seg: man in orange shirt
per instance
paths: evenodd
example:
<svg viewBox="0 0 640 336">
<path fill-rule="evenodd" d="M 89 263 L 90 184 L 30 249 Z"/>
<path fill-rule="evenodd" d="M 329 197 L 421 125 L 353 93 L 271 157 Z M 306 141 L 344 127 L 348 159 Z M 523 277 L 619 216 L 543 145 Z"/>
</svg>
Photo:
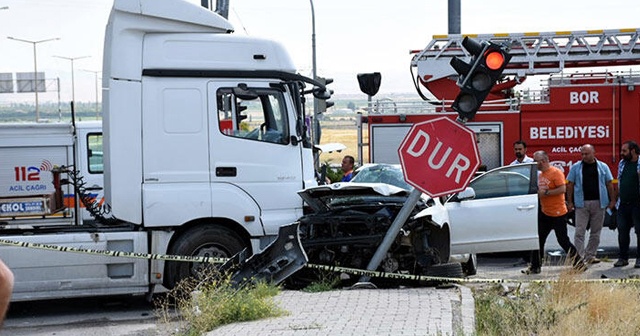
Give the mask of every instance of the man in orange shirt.
<svg viewBox="0 0 640 336">
<path fill-rule="evenodd" d="M 539 250 L 532 253 L 530 267 L 522 272 L 526 274 L 537 274 L 541 272 L 541 256 L 545 250 L 544 246 L 549 233 L 553 230 L 557 238 L 558 243 L 564 250 L 572 261 L 575 269 L 584 270 L 584 264 L 575 247 L 571 242 L 567 233 L 566 215 L 568 211 L 565 202 L 565 193 L 566 189 L 564 173 L 558 168 L 551 166 L 548 155 L 545 151 L 536 151 L 533 156 L 534 161 L 537 163 L 537 167 L 540 172 L 538 176 L 538 194 L 541 210 L 539 213 L 538 222 Z"/>
</svg>

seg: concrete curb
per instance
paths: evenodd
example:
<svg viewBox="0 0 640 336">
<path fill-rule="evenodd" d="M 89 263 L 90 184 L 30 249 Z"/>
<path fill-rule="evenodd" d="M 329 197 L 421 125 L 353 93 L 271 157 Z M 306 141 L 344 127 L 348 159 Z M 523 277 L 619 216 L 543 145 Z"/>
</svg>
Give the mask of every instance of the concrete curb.
<svg viewBox="0 0 640 336">
<path fill-rule="evenodd" d="M 472 290 L 466 286 L 458 285 L 460 291 L 461 303 L 462 329 L 463 335 L 475 335 L 475 301 L 473 295 Z"/>
</svg>

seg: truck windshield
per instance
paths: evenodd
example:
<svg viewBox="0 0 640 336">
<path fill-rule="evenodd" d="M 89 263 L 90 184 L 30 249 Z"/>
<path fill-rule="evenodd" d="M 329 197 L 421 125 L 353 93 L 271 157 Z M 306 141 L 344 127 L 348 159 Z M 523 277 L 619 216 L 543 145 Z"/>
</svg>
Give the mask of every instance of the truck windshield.
<svg viewBox="0 0 640 336">
<path fill-rule="evenodd" d="M 257 94 L 257 98 L 251 99 L 243 99 L 233 94 L 232 88 L 222 88 L 217 91 L 217 99 L 219 123 L 220 131 L 225 135 L 247 139 L 285 145 L 289 143 L 289 135 L 287 115 L 283 92 L 277 89 L 257 88 L 250 88 Z"/>
</svg>

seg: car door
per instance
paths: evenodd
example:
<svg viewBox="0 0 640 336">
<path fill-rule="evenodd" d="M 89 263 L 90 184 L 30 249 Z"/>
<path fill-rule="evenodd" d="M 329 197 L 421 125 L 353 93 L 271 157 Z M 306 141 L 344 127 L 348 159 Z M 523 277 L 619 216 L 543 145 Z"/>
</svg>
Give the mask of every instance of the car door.
<svg viewBox="0 0 640 336">
<path fill-rule="evenodd" d="M 530 250 L 538 249 L 537 220 L 538 211 L 537 180 L 538 173 L 535 163 L 496 168 L 474 179 L 469 186 L 475 192 L 475 197 L 465 199 L 464 194 L 469 194 L 470 190 L 466 190 L 451 197 L 444 206 L 448 209 L 451 231 L 451 254 L 468 253 L 485 253 Z"/>
</svg>

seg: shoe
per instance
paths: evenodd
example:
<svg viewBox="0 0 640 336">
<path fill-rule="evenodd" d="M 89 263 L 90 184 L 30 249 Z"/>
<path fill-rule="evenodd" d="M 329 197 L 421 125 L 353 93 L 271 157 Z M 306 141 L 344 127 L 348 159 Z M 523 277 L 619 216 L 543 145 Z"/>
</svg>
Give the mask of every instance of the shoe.
<svg viewBox="0 0 640 336">
<path fill-rule="evenodd" d="M 595 257 L 591 257 L 593 258 L 589 258 L 587 261 L 588 264 L 596 264 L 601 262 L 601 260 Z"/>
<path fill-rule="evenodd" d="M 637 258 L 635 264 L 634 263 L 634 268 L 640 268 L 640 258 Z"/>
<path fill-rule="evenodd" d="M 613 266 L 616 267 L 620 267 L 627 266 L 629 264 L 628 260 L 624 259 L 618 259 L 614 264 Z"/>
<path fill-rule="evenodd" d="M 541 268 L 539 267 L 529 267 L 526 269 L 520 271 L 524 274 L 530 275 L 531 274 L 540 274 L 541 272 Z"/>
</svg>

